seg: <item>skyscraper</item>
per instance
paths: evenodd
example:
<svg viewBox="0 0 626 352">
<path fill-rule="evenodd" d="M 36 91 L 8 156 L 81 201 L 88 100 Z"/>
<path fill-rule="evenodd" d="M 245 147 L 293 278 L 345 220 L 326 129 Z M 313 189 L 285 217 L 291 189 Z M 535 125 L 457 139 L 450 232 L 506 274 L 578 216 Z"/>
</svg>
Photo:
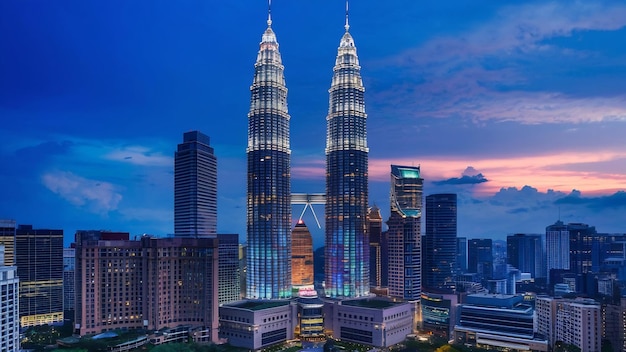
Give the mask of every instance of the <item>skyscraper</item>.
<svg viewBox="0 0 626 352">
<path fill-rule="evenodd" d="M 493 243 L 492 239 L 470 239 L 468 242 L 468 272 L 477 273 L 483 279 L 492 279 L 494 271 L 493 267 L 494 263 L 493 254 Z"/>
<path fill-rule="evenodd" d="M 367 232 L 368 186 L 368 154 L 364 97 L 364 88 L 360 74 L 360 67 L 354 40 L 349 31 L 348 15 L 346 10 L 345 33 L 341 39 L 336 60 L 332 82 L 329 92 L 329 109 L 327 118 L 326 163 L 326 191 L 327 199 L 325 207 L 325 292 L 328 297 L 337 298 L 359 297 L 369 294 L 369 240 Z"/>
<path fill-rule="evenodd" d="M 524 273 L 530 273 L 533 278 L 545 277 L 543 254 L 543 249 L 541 235 L 525 234 L 516 234 L 511 236 L 507 236 L 507 263 L 518 269 Z"/>
<path fill-rule="evenodd" d="M 63 251 L 63 307 L 65 320 L 74 320 L 75 298 L 75 248 L 64 248 Z"/>
<path fill-rule="evenodd" d="M 299 220 L 292 232 L 292 285 L 294 286 L 313 285 L 314 281 L 313 248 L 312 237 L 310 232 L 303 220 Z"/>
<path fill-rule="evenodd" d="M 391 178 L 390 217 L 387 223 L 388 227 L 389 257 L 389 295 L 395 297 L 407 300 L 419 300 L 421 295 L 421 229 L 423 180 L 420 176 L 420 167 L 391 165 Z"/>
<path fill-rule="evenodd" d="M 179 236 L 194 236 L 215 238 L 217 233 L 217 162 L 213 149 L 209 146 L 210 142 L 209 137 L 198 131 L 184 132 L 183 143 L 179 144 L 175 156 L 175 168 L 174 172 L 175 184 L 174 204 L 175 234 Z"/>
<path fill-rule="evenodd" d="M 424 285 L 430 289 L 448 289 L 453 288 L 453 270 L 456 266 L 457 236 L 457 198 L 456 194 L 433 194 L 426 197 L 425 230 L 425 257 L 423 262 L 424 268 Z"/>
<path fill-rule="evenodd" d="M 458 273 L 465 273 L 467 270 L 467 238 L 465 237 L 457 237 L 457 267 Z"/>
<path fill-rule="evenodd" d="M 16 231 L 15 252 L 15 257 L 17 269 L 17 274 L 20 279 L 20 323 L 22 327 L 50 324 L 63 321 L 63 230 L 33 229 L 31 225 L 19 225 Z"/>
<path fill-rule="evenodd" d="M 569 232 L 567 226 L 560 220 L 554 224 L 546 227 L 546 249 L 547 273 L 548 282 L 550 282 L 550 269 L 562 269 L 569 270 L 570 266 L 569 259 L 570 246 L 569 239 Z"/>
<path fill-rule="evenodd" d="M 374 206 L 369 209 L 367 218 L 368 222 L 368 228 L 370 248 L 370 286 L 379 288 L 384 286 L 386 287 L 388 283 L 387 277 L 388 271 L 388 250 L 387 232 L 382 232 L 382 218 L 380 210 L 377 206 Z"/>
<path fill-rule="evenodd" d="M 247 297 L 254 299 L 279 299 L 291 297 L 291 212 L 289 116 L 287 106 L 287 90 L 283 73 L 284 69 L 276 36 L 272 28 L 271 13 L 268 13 L 267 28 L 263 35 L 255 66 L 255 74 L 251 89 L 251 101 L 249 114 L 247 155 L 248 163 L 247 198 Z"/>
</svg>

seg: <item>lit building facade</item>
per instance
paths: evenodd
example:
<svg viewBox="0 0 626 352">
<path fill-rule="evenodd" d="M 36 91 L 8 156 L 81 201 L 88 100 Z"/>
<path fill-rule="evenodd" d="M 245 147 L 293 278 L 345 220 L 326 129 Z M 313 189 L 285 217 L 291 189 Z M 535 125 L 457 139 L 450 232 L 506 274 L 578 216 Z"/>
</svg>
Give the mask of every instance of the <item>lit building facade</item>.
<svg viewBox="0 0 626 352">
<path fill-rule="evenodd" d="M 15 250 L 15 245 L 16 223 L 14 220 L 0 220 L 0 246 L 4 246 L 5 250 L 4 259 L 4 266 L 15 266 L 15 260 L 14 256 Z"/>
<path fill-rule="evenodd" d="M 567 226 L 562 221 L 558 221 L 554 224 L 546 227 L 546 255 L 547 273 L 548 282 L 550 282 L 550 269 L 559 269 L 570 270 L 570 260 L 569 256 L 570 250 L 569 232 Z"/>
<path fill-rule="evenodd" d="M 184 132 L 182 143 L 178 145 L 174 161 L 174 233 L 178 236 L 189 236 L 216 237 L 217 233 L 217 161 L 213 149 L 210 145 L 210 138 L 199 131 Z"/>
<path fill-rule="evenodd" d="M 509 295 L 473 294 L 466 297 L 465 303 L 460 305 L 458 322 L 454 329 L 454 343 L 474 346 L 479 348 L 518 351 L 549 351 L 548 340 L 534 333 L 534 310 L 530 304 L 524 302 L 522 296 Z"/>
<path fill-rule="evenodd" d="M 410 302 L 398 301 L 379 297 L 374 298 L 368 298 L 350 299 L 338 301 L 328 301 L 325 306 L 325 321 L 327 333 L 336 339 L 383 348 L 387 348 L 405 340 L 407 335 L 413 333 L 413 306 Z"/>
<path fill-rule="evenodd" d="M 63 321 L 63 230 L 35 229 L 30 225 L 19 225 L 16 230 L 15 245 L 15 259 L 17 270 L 17 274 L 20 279 L 20 323 L 22 327 L 50 324 Z"/>
<path fill-rule="evenodd" d="M 268 16 L 268 26 L 263 35 L 255 66 L 255 74 L 251 89 L 251 102 L 248 117 L 248 133 L 247 156 L 248 164 L 247 197 L 247 272 L 246 297 L 253 299 L 283 299 L 291 297 L 291 201 L 290 178 L 290 146 L 289 117 L 287 105 L 287 90 L 284 77 L 284 70 L 276 36 L 271 26 L 271 17 Z"/>
<path fill-rule="evenodd" d="M 74 320 L 75 298 L 75 248 L 64 248 L 63 251 L 63 308 L 65 320 Z"/>
<path fill-rule="evenodd" d="M 411 301 L 419 301 L 421 294 L 421 229 L 423 180 L 420 176 L 420 167 L 391 165 L 391 178 L 390 217 L 388 221 L 389 265 L 388 264 L 389 296 Z"/>
<path fill-rule="evenodd" d="M 382 230 L 382 226 L 383 222 L 380 210 L 377 206 L 373 206 L 368 211 L 367 219 L 370 248 L 370 284 L 372 288 L 377 288 L 386 287 L 388 284 L 388 249 L 387 232 Z"/>
<path fill-rule="evenodd" d="M 20 328 L 19 305 L 19 279 L 17 275 L 17 270 L 15 266 L 6 266 L 3 264 L 4 258 L 4 247 L 0 245 L 0 310 L 2 313 L 2 318 L 0 321 L 0 351 L 20 351 Z"/>
<path fill-rule="evenodd" d="M 574 300 L 562 299 L 557 302 L 555 329 L 555 341 L 561 341 L 567 344 L 571 344 L 579 348 L 583 352 L 593 352 L 601 350 L 602 328 L 601 308 L 599 304 L 591 299 L 578 299 Z"/>
<path fill-rule="evenodd" d="M 239 238 L 238 234 L 218 234 L 219 260 L 219 283 L 218 288 L 219 294 L 219 304 L 227 303 L 240 300 L 241 298 L 241 275 L 239 257 Z"/>
<path fill-rule="evenodd" d="M 312 237 L 310 232 L 303 220 L 299 220 L 294 228 L 292 232 L 292 285 L 295 286 L 312 285 L 314 281 L 313 248 Z"/>
<path fill-rule="evenodd" d="M 456 265 L 457 239 L 457 194 L 433 194 L 426 197 L 424 258 L 423 263 L 423 270 L 424 286 L 433 289 L 450 289 L 454 287 L 454 269 Z"/>
<path fill-rule="evenodd" d="M 329 96 L 329 109 L 327 117 L 326 162 L 325 246 L 325 295 L 332 298 L 346 298 L 366 296 L 370 291 L 369 256 L 369 240 L 367 230 L 368 192 L 368 154 L 364 97 L 364 87 L 361 79 L 359 62 L 354 40 L 349 31 L 348 21 L 346 16 L 345 32 L 339 45 Z"/>
<path fill-rule="evenodd" d="M 247 300 L 226 304 L 219 307 L 220 339 L 227 339 L 230 345 L 253 350 L 261 349 L 293 339 L 297 321 L 297 306 L 294 302 L 287 300 Z"/>
<path fill-rule="evenodd" d="M 458 296 L 455 294 L 443 294 L 423 292 L 420 300 L 421 318 L 422 318 L 420 330 L 423 332 L 448 339 L 450 338 L 456 321 L 456 314 L 458 302 Z"/>
<path fill-rule="evenodd" d="M 203 338 L 197 338 L 198 341 L 217 341 L 218 307 L 218 272 L 217 239 L 205 237 L 187 237 L 153 238 L 145 235 L 139 240 L 129 240 L 129 233 L 95 231 L 77 231 L 76 236 L 76 297 L 75 324 L 78 335 L 95 334 L 114 329 L 143 329 L 158 330 L 162 328 L 184 326 L 201 329 Z"/>
</svg>

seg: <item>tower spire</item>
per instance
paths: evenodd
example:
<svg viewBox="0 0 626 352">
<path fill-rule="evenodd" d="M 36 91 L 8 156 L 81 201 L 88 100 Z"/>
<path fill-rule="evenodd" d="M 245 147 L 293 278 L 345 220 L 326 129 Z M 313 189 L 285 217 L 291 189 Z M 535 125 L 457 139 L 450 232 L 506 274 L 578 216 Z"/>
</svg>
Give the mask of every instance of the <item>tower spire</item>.
<svg viewBox="0 0 626 352">
<path fill-rule="evenodd" d="M 350 26 L 349 25 L 349 0 L 346 0 L 346 5 L 345 26 L 345 30 L 348 31 Z"/>
<path fill-rule="evenodd" d="M 267 21 L 268 27 L 271 27 L 272 22 L 271 15 L 271 0 L 268 0 L 268 19 Z"/>
</svg>

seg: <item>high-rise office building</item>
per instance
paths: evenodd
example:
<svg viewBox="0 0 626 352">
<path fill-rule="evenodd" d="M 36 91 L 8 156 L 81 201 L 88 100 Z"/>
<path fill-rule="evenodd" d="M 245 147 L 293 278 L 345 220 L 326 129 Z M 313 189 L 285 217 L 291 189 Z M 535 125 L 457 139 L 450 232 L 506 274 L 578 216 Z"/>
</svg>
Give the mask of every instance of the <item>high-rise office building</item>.
<svg viewBox="0 0 626 352">
<path fill-rule="evenodd" d="M 217 239 L 205 237 L 180 237 L 158 238 L 143 235 L 140 240 L 130 240 L 128 233 L 97 231 L 77 231 L 76 236 L 76 298 L 75 325 L 80 335 L 100 333 L 104 331 L 119 329 L 143 329 L 157 330 L 167 327 L 184 326 L 200 330 L 207 341 L 217 341 L 218 307 L 218 250 Z"/>
<path fill-rule="evenodd" d="M 549 283 L 550 277 L 550 269 L 560 269 L 569 270 L 570 266 L 569 259 L 570 246 L 569 237 L 569 232 L 567 226 L 560 220 L 554 224 L 546 227 L 546 245 L 547 277 Z"/>
<path fill-rule="evenodd" d="M 17 275 L 17 270 L 15 266 L 8 266 L 4 265 L 4 247 L 0 244 L 0 310 L 2 313 L 0 323 L 0 351 L 20 351 L 20 330 L 19 307 L 19 279 Z"/>
<path fill-rule="evenodd" d="M 541 235 L 525 234 L 514 234 L 516 235 L 507 236 L 507 263 L 518 269 L 523 273 L 530 273 L 533 278 L 538 278 L 545 277 L 543 254 L 543 248 Z"/>
<path fill-rule="evenodd" d="M 20 279 L 20 323 L 22 327 L 41 325 L 55 323 L 63 321 L 63 230 L 35 229 L 30 225 L 19 225 L 16 230 L 15 245 L 15 258 L 17 270 L 17 274 Z"/>
<path fill-rule="evenodd" d="M 457 273 L 463 273 L 467 272 L 467 237 L 457 237 Z"/>
<path fill-rule="evenodd" d="M 248 163 L 247 202 L 247 297 L 253 299 L 282 299 L 291 297 L 291 201 L 290 178 L 290 144 L 289 117 L 287 105 L 287 90 L 284 77 L 284 69 L 276 36 L 272 28 L 271 15 L 268 15 L 267 28 L 263 35 L 255 66 L 255 74 L 251 89 L 251 102 L 248 117 L 248 133 L 247 156 Z"/>
<path fill-rule="evenodd" d="M 493 243 L 492 239 L 470 239 L 468 242 L 468 272 L 477 273 L 482 279 L 493 279 L 493 267 L 494 263 L 493 256 Z"/>
<path fill-rule="evenodd" d="M 313 245 L 311 233 L 303 220 L 299 220 L 294 228 L 292 232 L 292 285 L 296 286 L 313 285 L 314 281 Z"/>
<path fill-rule="evenodd" d="M 454 288 L 454 280 L 453 276 L 456 265 L 457 237 L 457 194 L 433 194 L 426 197 L 424 258 L 423 262 L 424 284 L 426 288 L 433 289 L 450 289 Z"/>
<path fill-rule="evenodd" d="M 74 320 L 75 298 L 75 248 L 63 248 L 63 302 L 64 320 Z"/>
<path fill-rule="evenodd" d="M 387 232 L 382 230 L 382 226 L 383 222 L 380 210 L 377 206 L 373 206 L 368 211 L 367 219 L 370 248 L 370 285 L 377 288 L 386 287 L 388 284 L 388 249 Z"/>
<path fill-rule="evenodd" d="M 391 178 L 390 217 L 387 222 L 388 228 L 389 256 L 389 296 L 411 301 L 419 300 L 421 295 L 421 231 L 423 180 L 420 176 L 420 167 L 391 165 Z"/>
<path fill-rule="evenodd" d="M 364 97 L 364 87 L 361 79 L 359 62 L 354 40 L 349 31 L 348 17 L 346 12 L 345 33 L 341 39 L 336 60 L 332 82 L 329 92 L 329 109 L 327 117 L 326 164 L 325 247 L 325 292 L 328 297 L 335 298 L 361 297 L 369 294 L 369 240 L 367 232 L 368 190 L 368 154 Z"/>
<path fill-rule="evenodd" d="M 219 304 L 223 304 L 233 302 L 241 299 L 241 294 L 239 254 L 239 234 L 218 234 L 219 270 L 218 288 Z"/>
<path fill-rule="evenodd" d="M 4 266 L 15 266 L 15 259 L 14 255 L 15 249 L 15 244 L 16 222 L 13 220 L 0 220 L 0 245 L 5 247 L 5 251 L 4 256 Z"/>
<path fill-rule="evenodd" d="M 209 137 L 198 131 L 184 132 L 183 143 L 179 144 L 175 156 L 174 178 L 175 182 L 174 191 L 174 211 L 175 235 L 181 236 L 216 237 L 217 231 L 217 162 Z"/>
</svg>

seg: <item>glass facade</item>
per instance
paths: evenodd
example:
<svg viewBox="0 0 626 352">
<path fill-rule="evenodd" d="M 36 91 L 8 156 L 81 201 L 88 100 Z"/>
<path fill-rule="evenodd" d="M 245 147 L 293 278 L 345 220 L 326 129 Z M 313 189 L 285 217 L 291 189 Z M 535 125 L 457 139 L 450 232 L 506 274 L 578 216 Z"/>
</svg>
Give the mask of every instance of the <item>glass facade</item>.
<svg viewBox="0 0 626 352">
<path fill-rule="evenodd" d="M 217 160 L 214 154 L 214 150 L 209 145 L 210 141 L 209 137 L 197 131 L 184 133 L 184 142 L 178 145 L 175 155 L 175 196 L 174 203 L 175 235 L 180 236 L 198 236 L 215 238 L 217 234 Z"/>
<path fill-rule="evenodd" d="M 251 89 L 251 102 L 249 115 L 247 155 L 248 161 L 247 202 L 247 270 L 246 297 L 253 299 L 278 299 L 291 297 L 291 209 L 289 116 L 287 106 L 287 90 L 284 78 L 282 60 L 279 52 L 277 39 L 271 27 L 271 19 L 268 19 L 268 27 L 263 35 L 255 66 L 255 75 Z"/>
<path fill-rule="evenodd" d="M 395 297 L 407 300 L 419 300 L 421 295 L 421 234 L 422 200 L 423 180 L 420 176 L 420 167 L 391 165 L 391 178 L 390 217 L 387 223 L 388 227 L 389 259 L 389 295 Z"/>
<path fill-rule="evenodd" d="M 361 80 L 359 63 L 354 40 L 348 31 L 349 27 L 346 22 L 346 31 L 340 42 L 329 97 L 329 110 L 327 118 L 326 167 L 325 244 L 325 292 L 328 297 L 337 298 L 359 297 L 369 294 L 369 239 L 367 231 L 368 193 L 368 154 L 366 128 L 366 116 L 364 102 L 364 87 Z"/>
<path fill-rule="evenodd" d="M 20 299 L 19 303 L 20 323 L 22 327 L 50 324 L 63 321 L 63 230 L 56 230 L 34 229 L 29 225 L 19 225 L 16 231 L 15 250 L 15 256 L 18 276 L 20 280 Z"/>
<path fill-rule="evenodd" d="M 446 289 L 453 288 L 454 284 L 453 279 L 453 270 L 456 266 L 457 236 L 457 198 L 456 194 L 434 194 L 426 197 L 425 232 L 424 270 L 425 286 L 429 288 L 438 289 Z"/>
</svg>

